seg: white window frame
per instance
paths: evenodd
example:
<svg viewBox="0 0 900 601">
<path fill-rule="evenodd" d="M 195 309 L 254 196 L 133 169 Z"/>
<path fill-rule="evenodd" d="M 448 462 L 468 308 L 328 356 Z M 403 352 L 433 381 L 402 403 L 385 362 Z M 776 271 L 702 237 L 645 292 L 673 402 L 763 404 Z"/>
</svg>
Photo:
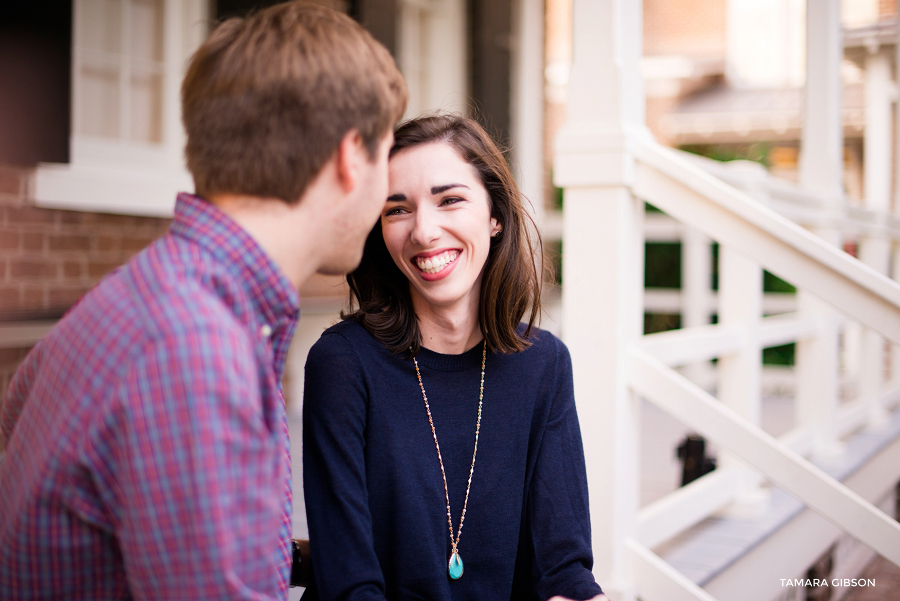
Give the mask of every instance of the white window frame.
<svg viewBox="0 0 900 601">
<path fill-rule="evenodd" d="M 409 97 L 405 118 L 413 117 L 429 111 L 440 110 L 465 114 L 467 110 L 467 67 L 466 28 L 467 24 L 466 5 L 465 0 L 401 0 L 398 5 L 398 42 L 397 63 L 407 83 Z"/>
<path fill-rule="evenodd" d="M 79 67 L 83 45 L 80 39 L 84 28 L 79 25 L 86 16 L 83 0 L 73 0 L 73 56 L 72 79 L 73 116 L 70 137 L 70 164 L 41 163 L 35 171 L 32 190 L 38 207 L 163 217 L 172 216 L 176 192 L 193 190 L 193 182 L 184 165 L 183 153 L 185 136 L 180 119 L 180 85 L 190 56 L 206 36 L 210 21 L 209 0 L 165 0 L 163 29 L 161 141 L 157 143 L 144 143 L 122 139 L 107 139 L 87 136 L 77 133 L 76 120 L 80 118 L 79 104 L 84 101 Z"/>
</svg>

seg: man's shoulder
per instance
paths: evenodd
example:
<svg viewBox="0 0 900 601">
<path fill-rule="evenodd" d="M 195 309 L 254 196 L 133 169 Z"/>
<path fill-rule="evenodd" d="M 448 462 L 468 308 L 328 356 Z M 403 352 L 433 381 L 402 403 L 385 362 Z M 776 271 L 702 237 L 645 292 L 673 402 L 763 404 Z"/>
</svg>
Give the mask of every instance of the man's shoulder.
<svg viewBox="0 0 900 601">
<path fill-rule="evenodd" d="M 92 349 L 107 353 L 117 349 L 124 352 L 155 340 L 178 339 L 191 331 L 203 331 L 211 328 L 240 329 L 240 325 L 234 312 L 224 299 L 242 294 L 240 286 L 225 271 L 195 256 L 192 249 L 180 248 L 164 238 L 156 242 L 105 278 L 82 298 L 65 316 L 51 334 L 63 341 L 74 339 L 90 339 Z"/>
</svg>

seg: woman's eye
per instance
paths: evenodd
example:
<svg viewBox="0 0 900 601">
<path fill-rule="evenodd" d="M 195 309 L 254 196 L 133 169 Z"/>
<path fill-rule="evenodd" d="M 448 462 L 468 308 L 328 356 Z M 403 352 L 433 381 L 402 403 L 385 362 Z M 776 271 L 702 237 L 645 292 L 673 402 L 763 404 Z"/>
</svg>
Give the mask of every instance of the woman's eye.
<svg viewBox="0 0 900 601">
<path fill-rule="evenodd" d="M 389 216 L 398 215 L 403 213 L 407 211 L 404 208 L 400 207 L 394 207 L 385 212 L 385 216 Z"/>
<path fill-rule="evenodd" d="M 464 199 L 459 197 L 449 197 L 442 199 L 441 206 L 454 204 L 459 202 L 463 202 Z"/>
</svg>

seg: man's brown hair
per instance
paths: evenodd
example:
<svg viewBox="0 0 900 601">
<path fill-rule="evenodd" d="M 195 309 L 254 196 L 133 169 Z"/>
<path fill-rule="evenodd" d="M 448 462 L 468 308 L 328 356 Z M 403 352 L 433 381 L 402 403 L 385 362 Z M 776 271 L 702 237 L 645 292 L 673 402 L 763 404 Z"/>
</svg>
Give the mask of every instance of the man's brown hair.
<svg viewBox="0 0 900 601">
<path fill-rule="evenodd" d="M 408 97 L 405 82 L 389 52 L 349 16 L 320 5 L 295 0 L 270 7 L 244 18 L 231 18 L 219 24 L 193 56 L 182 86 L 182 117 L 187 133 L 187 165 L 194 178 L 197 194 L 204 197 L 220 192 L 278 198 L 290 204 L 297 202 L 349 131 L 358 130 L 373 161 L 379 141 L 401 117 Z"/>
<path fill-rule="evenodd" d="M 406 121 L 396 129 L 391 156 L 406 149 L 432 142 L 447 142 L 476 171 L 489 196 L 491 214 L 502 226 L 500 234 L 492 238 L 481 281 L 479 308 L 479 323 L 489 350 L 507 353 L 522 351 L 530 345 L 529 339 L 541 310 L 541 280 L 537 259 L 540 255 L 540 240 L 503 153 L 475 120 L 454 115 L 438 114 Z M 410 282 L 395 264 L 386 247 L 379 222 L 369 235 L 360 266 L 347 276 L 353 310 L 342 314 L 343 319 L 356 319 L 392 352 L 417 354 L 421 345 L 421 336 L 410 293 Z M 528 313 L 527 324 L 520 328 L 520 320 Z"/>
</svg>

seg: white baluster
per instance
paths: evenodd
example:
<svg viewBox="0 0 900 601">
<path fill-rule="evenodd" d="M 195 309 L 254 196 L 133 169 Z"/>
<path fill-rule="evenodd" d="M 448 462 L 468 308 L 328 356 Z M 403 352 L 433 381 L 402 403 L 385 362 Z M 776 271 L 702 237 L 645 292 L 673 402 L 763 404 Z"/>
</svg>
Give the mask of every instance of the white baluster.
<svg viewBox="0 0 900 601">
<path fill-rule="evenodd" d="M 681 327 L 686 328 L 708 325 L 710 321 L 712 254 L 711 239 L 692 228 L 683 227 L 682 235 Z M 710 362 L 706 361 L 685 366 L 684 374 L 695 383 L 704 387 L 711 368 Z"/>
<path fill-rule="evenodd" d="M 892 139 L 890 130 L 884 125 L 891 122 L 891 69 L 890 58 L 885 51 L 877 48 L 866 56 L 865 65 L 865 104 L 866 125 L 864 143 L 864 155 L 865 207 L 886 216 L 890 205 Z M 870 404 L 869 420 L 872 425 L 881 425 L 887 420 L 887 414 L 881 402 L 884 391 L 885 375 L 885 339 L 875 331 L 867 328 L 863 332 L 861 355 L 859 396 Z M 860 240 L 859 258 L 880 273 L 888 274 L 890 247 L 884 231 L 879 228 L 874 231 L 864 233 Z"/>
<path fill-rule="evenodd" d="M 842 127 L 840 66 L 843 54 L 839 0 L 807 0 L 807 56 L 817 58 L 807 61 L 807 73 L 803 135 L 800 162 L 800 181 L 803 187 L 827 200 L 823 209 L 837 211 L 843 201 L 843 132 Z M 836 449 L 835 417 L 838 400 L 838 327 L 835 312 L 819 298 L 801 290 L 798 294 L 798 307 L 801 312 L 818 320 L 819 332 L 814 338 L 797 342 L 796 365 L 797 379 L 796 412 L 798 425 L 813 425 L 815 432 L 814 453 L 827 454 Z M 836 246 L 841 242 L 836 230 L 820 229 L 815 232 Z"/>
</svg>

